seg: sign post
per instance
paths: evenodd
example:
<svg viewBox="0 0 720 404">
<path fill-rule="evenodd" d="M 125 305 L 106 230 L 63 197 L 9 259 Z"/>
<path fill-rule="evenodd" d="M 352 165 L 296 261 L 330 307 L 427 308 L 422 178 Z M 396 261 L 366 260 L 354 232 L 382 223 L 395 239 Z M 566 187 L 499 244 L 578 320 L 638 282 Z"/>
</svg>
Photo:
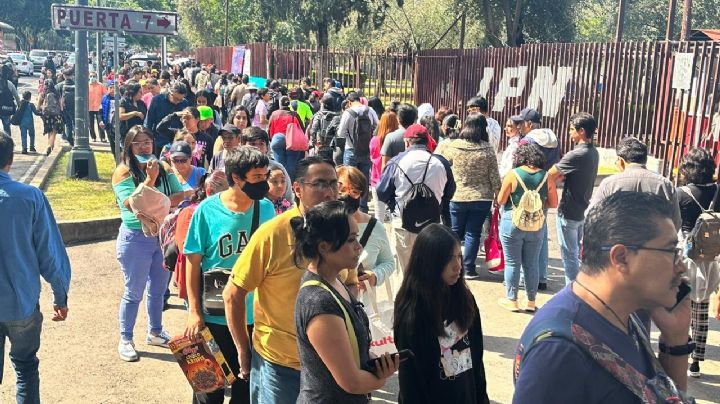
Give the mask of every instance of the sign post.
<svg viewBox="0 0 720 404">
<path fill-rule="evenodd" d="M 115 153 L 116 165 L 121 162 L 120 132 L 119 106 L 120 102 L 120 90 L 118 78 L 119 76 L 119 62 L 118 39 L 118 34 L 114 33 L 114 56 L 115 70 L 113 84 L 115 89 L 114 94 L 114 110 L 113 117 L 114 133 Z"/>
</svg>

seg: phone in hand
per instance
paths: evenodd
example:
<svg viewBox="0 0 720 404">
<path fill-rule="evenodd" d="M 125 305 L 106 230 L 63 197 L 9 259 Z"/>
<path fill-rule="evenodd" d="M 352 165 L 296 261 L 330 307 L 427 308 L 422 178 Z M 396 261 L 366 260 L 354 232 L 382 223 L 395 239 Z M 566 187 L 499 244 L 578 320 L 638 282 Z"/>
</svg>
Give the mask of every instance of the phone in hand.
<svg viewBox="0 0 720 404">
<path fill-rule="evenodd" d="M 394 353 L 390 354 L 391 359 L 394 360 L 398 355 L 401 363 L 406 360 L 414 358 L 414 354 L 411 349 L 407 349 Z M 372 369 L 376 369 L 378 360 L 381 358 L 373 358 L 365 362 L 367 366 Z"/>
<path fill-rule="evenodd" d="M 690 293 L 692 291 L 692 287 L 688 284 L 684 282 L 680 282 L 682 283 L 679 286 L 679 290 L 676 296 L 676 302 L 674 306 L 670 309 L 671 311 L 677 307 Z"/>
</svg>

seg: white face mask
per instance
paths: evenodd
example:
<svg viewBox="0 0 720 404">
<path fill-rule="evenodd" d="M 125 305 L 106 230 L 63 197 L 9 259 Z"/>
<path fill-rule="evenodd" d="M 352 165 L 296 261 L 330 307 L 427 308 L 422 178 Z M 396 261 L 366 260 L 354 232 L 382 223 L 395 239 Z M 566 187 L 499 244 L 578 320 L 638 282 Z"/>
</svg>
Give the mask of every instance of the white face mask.
<svg viewBox="0 0 720 404">
<path fill-rule="evenodd" d="M 94 83 L 98 81 L 97 77 L 90 77 L 90 82 Z"/>
</svg>

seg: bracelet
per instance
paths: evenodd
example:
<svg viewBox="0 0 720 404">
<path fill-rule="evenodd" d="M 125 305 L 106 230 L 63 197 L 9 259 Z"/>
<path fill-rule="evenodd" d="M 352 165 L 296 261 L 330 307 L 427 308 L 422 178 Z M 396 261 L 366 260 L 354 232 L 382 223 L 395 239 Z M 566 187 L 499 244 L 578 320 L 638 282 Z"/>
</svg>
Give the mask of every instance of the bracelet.
<svg viewBox="0 0 720 404">
<path fill-rule="evenodd" d="M 664 353 L 674 356 L 682 356 L 687 355 L 694 351 L 696 347 L 696 343 L 688 336 L 688 343 L 684 345 L 674 346 L 668 346 L 661 342 L 659 344 L 659 352 Z"/>
</svg>

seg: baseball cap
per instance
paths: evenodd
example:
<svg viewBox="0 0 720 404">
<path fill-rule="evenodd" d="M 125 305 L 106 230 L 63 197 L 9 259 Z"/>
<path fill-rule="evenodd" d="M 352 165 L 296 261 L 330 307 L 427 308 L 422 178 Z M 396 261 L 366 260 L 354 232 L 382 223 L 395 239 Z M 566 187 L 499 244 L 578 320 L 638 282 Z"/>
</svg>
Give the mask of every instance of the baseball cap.
<svg viewBox="0 0 720 404">
<path fill-rule="evenodd" d="M 212 108 L 211 108 L 207 106 L 198 106 L 197 109 L 200 115 L 199 119 L 201 120 L 214 119 L 214 114 Z"/>
<path fill-rule="evenodd" d="M 236 136 L 240 134 L 240 129 L 235 126 L 235 125 L 228 123 L 226 123 L 219 131 L 219 135 L 221 136 L 224 134 L 222 133 L 226 133 Z"/>
<path fill-rule="evenodd" d="M 410 138 L 428 138 L 428 133 L 427 128 L 419 124 L 413 124 L 408 127 L 404 133 L 403 138 L 409 139 Z"/>
<path fill-rule="evenodd" d="M 192 154 L 192 150 L 190 146 L 187 142 L 183 141 L 179 141 L 172 144 L 170 148 L 169 153 L 171 157 L 181 157 L 190 158 Z"/>
<path fill-rule="evenodd" d="M 534 109 L 530 108 L 525 108 L 517 115 L 512 116 L 511 119 L 514 121 L 530 121 L 536 123 L 541 123 L 541 114 Z"/>
</svg>

